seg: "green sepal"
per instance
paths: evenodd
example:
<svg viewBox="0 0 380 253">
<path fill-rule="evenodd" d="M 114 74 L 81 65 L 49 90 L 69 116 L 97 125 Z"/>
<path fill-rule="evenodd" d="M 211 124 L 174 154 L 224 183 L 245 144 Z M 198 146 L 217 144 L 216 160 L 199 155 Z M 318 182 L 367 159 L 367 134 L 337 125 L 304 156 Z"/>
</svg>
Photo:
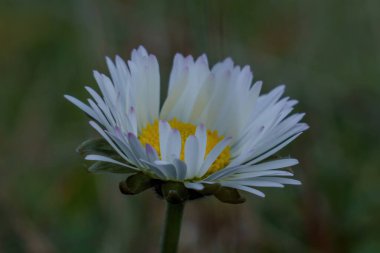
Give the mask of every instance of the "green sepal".
<svg viewBox="0 0 380 253">
<path fill-rule="evenodd" d="M 187 188 L 182 184 L 184 183 L 174 182 L 169 182 L 162 183 L 161 188 L 162 196 L 169 202 L 173 204 L 177 204 L 182 203 L 189 199 L 189 192 Z"/>
<path fill-rule="evenodd" d="M 137 194 L 150 188 L 154 185 L 153 180 L 148 176 L 142 173 L 138 173 L 129 177 L 124 181 L 120 182 L 119 187 L 120 191 L 124 194 L 128 195 L 132 195 Z"/>
<path fill-rule="evenodd" d="M 117 153 L 110 145 L 107 141 L 101 138 L 96 138 L 98 139 L 90 139 L 85 141 L 78 146 L 76 150 L 82 157 L 86 157 L 88 155 L 95 154 L 102 155 L 106 155 L 107 157 L 118 158 L 119 156 Z"/>
<path fill-rule="evenodd" d="M 98 161 L 97 161 L 88 168 L 88 171 L 94 173 L 118 173 L 122 174 L 129 173 L 136 173 L 136 170 L 131 169 L 124 166 L 119 165 L 106 162 Z"/>
<path fill-rule="evenodd" d="M 207 196 L 214 195 L 220 188 L 221 187 L 219 183 L 215 183 L 213 184 L 202 184 L 204 188 L 202 190 L 188 189 L 187 189 L 189 193 L 189 200 L 193 200 L 201 198 Z"/>
<path fill-rule="evenodd" d="M 216 198 L 222 202 L 226 203 L 235 204 L 239 204 L 245 202 L 245 198 L 241 196 L 238 190 L 232 188 L 226 187 L 221 187 L 214 195 Z"/>
<path fill-rule="evenodd" d="M 220 190 L 221 186 L 219 183 L 216 183 L 212 184 L 203 184 L 204 188 L 202 190 L 198 190 L 199 193 L 205 196 L 212 195 L 213 195 Z"/>
</svg>

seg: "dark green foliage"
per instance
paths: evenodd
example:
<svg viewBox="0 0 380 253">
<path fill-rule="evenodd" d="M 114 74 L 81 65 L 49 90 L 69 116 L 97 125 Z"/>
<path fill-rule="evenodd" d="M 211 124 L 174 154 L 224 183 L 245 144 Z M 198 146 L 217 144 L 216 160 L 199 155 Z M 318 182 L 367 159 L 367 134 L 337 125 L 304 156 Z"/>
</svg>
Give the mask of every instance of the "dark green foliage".
<svg viewBox="0 0 380 253">
<path fill-rule="evenodd" d="M 118 157 L 120 160 L 120 156 L 117 153 L 107 142 L 107 141 L 102 138 L 99 138 L 95 139 L 90 139 L 85 141 L 81 144 L 78 147 L 76 151 L 84 158 L 88 155 L 94 154 L 103 155 L 109 157 Z"/>
</svg>

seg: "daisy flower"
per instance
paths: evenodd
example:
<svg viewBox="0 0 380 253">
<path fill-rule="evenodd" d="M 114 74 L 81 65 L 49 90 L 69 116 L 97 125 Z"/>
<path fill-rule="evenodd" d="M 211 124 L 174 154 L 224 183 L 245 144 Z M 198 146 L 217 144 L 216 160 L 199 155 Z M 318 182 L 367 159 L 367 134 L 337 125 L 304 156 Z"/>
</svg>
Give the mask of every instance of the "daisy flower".
<svg viewBox="0 0 380 253">
<path fill-rule="evenodd" d="M 95 71 L 94 76 L 99 87 L 100 93 L 89 87 L 85 87 L 91 97 L 87 100 L 87 104 L 69 95 L 64 97 L 85 112 L 91 119 L 89 123 L 103 138 L 85 142 L 79 149 L 86 159 L 96 162 L 88 169 L 93 172 L 127 173 L 127 180 L 119 185 L 124 193 L 134 194 L 150 187 L 155 187 L 158 193 L 167 197 L 174 192 L 182 192 L 181 198 L 185 200 L 207 195 L 214 195 L 222 201 L 233 203 L 243 201 L 238 191 L 245 191 L 263 197 L 264 193 L 256 188 L 261 187 L 282 187 L 287 184 L 292 185 L 299 185 L 300 181 L 290 178 L 294 174 L 285 168 L 298 164 L 295 158 L 273 158 L 276 153 L 308 129 L 308 125 L 300 122 L 305 114 L 301 113 L 290 114 L 298 101 L 282 96 L 286 87 L 282 85 L 261 96 L 262 81 L 253 82 L 253 75 L 249 66 L 236 66 L 230 58 L 216 64 L 210 69 L 207 58 L 204 54 L 196 59 L 191 56 L 175 55 L 169 81 L 167 96 L 162 106 L 160 106 L 160 80 L 159 65 L 155 56 L 147 52 L 143 46 L 131 52 L 131 59 L 126 63 L 117 55 L 114 61 L 106 59 L 110 77 Z"/>
</svg>

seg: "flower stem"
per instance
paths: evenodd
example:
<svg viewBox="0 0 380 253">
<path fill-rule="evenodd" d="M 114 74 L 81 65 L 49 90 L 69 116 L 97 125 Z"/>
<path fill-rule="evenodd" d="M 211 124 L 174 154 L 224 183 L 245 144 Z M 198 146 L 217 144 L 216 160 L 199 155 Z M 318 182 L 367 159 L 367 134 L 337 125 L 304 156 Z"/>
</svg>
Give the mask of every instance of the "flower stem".
<svg viewBox="0 0 380 253">
<path fill-rule="evenodd" d="M 165 223 L 164 228 L 161 244 L 161 253 L 176 253 L 177 251 L 178 243 L 180 235 L 181 223 L 183 212 L 184 206 L 184 202 L 179 204 L 174 204 L 167 202 L 166 213 Z"/>
</svg>

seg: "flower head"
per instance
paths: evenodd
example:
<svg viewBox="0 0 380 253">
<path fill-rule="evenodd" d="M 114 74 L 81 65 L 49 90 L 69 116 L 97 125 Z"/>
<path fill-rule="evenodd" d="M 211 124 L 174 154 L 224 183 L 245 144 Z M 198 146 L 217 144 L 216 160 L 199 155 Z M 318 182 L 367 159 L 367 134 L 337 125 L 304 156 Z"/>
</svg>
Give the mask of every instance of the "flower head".
<svg viewBox="0 0 380 253">
<path fill-rule="evenodd" d="M 284 169 L 299 162 L 294 158 L 281 158 L 273 159 L 273 155 L 292 141 L 308 128 L 307 124 L 299 122 L 305 114 L 290 114 L 297 101 L 281 97 L 284 92 L 285 86 L 279 86 L 267 94 L 259 95 L 262 84 L 260 80 L 252 84 L 253 75 L 248 65 L 244 67 L 236 66 L 229 58 L 209 68 L 207 57 L 203 55 L 194 60 L 192 56 L 185 57 L 176 53 L 169 81 L 168 94 L 160 110 L 160 82 L 159 65 L 155 56 L 150 54 L 141 46 L 132 52 L 131 59 L 126 63 L 117 55 L 114 62 L 107 57 L 107 63 L 111 78 L 95 71 L 94 76 L 101 92 L 101 96 L 90 87 L 85 87 L 91 96 L 86 105 L 72 96 L 64 96 L 71 102 L 80 108 L 91 118 L 90 125 L 101 135 L 103 139 L 87 141 L 79 148 L 86 160 L 96 161 L 89 170 L 95 172 L 127 173 L 128 179 L 120 185 L 123 192 L 136 193 L 147 188 L 154 186 L 161 195 L 169 196 L 175 187 L 177 193 L 183 191 L 185 199 L 212 194 L 224 202 L 240 202 L 241 198 L 237 190 L 249 192 L 259 196 L 265 195 L 255 187 L 282 187 L 286 184 L 300 184 L 300 182 L 290 178 L 294 173 Z"/>
</svg>

